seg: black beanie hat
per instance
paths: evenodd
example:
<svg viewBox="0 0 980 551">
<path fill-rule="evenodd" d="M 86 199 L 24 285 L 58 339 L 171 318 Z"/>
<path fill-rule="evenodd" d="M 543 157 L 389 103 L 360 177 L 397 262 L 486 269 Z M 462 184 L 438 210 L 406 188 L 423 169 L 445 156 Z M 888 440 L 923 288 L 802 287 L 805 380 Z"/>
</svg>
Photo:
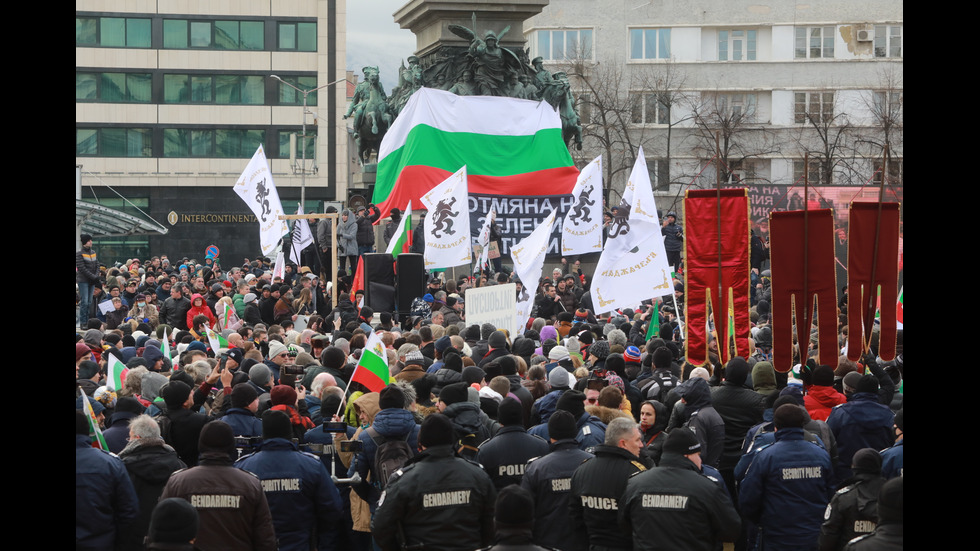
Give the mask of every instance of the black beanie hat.
<svg viewBox="0 0 980 551">
<path fill-rule="evenodd" d="M 653 365 L 655 369 L 659 369 L 670 368 L 673 356 L 667 347 L 660 347 L 653 352 Z"/>
<path fill-rule="evenodd" d="M 421 446 L 428 447 L 442 445 L 452 445 L 455 439 L 455 435 L 453 426 L 449 418 L 441 414 L 435 413 L 427 416 L 423 421 L 420 428 L 418 436 L 418 441 Z"/>
<path fill-rule="evenodd" d="M 162 392 L 162 396 L 169 410 L 174 411 L 181 409 L 184 404 L 191 393 L 191 388 L 184 382 L 178 380 L 168 382 Z"/>
<path fill-rule="evenodd" d="M 573 415 L 577 421 L 585 411 L 584 407 L 585 393 L 575 390 L 567 390 L 559 398 L 556 405 L 556 409 L 567 411 Z"/>
<path fill-rule="evenodd" d="M 811 381 L 813 385 L 829 387 L 833 385 L 834 381 L 834 371 L 830 366 L 824 365 L 819 365 L 812 371 Z"/>
<path fill-rule="evenodd" d="M 498 362 L 501 368 L 501 374 L 505 376 L 509 375 L 513 375 L 517 374 L 518 368 L 517 362 L 513 357 L 509 355 L 505 355 L 497 359 Z"/>
<path fill-rule="evenodd" d="M 534 501 L 529 491 L 515 484 L 511 484 L 500 490 L 496 499 L 494 519 L 497 525 L 512 526 L 533 525 L 534 519 Z"/>
<path fill-rule="evenodd" d="M 878 382 L 877 378 L 873 375 L 868 374 L 861 377 L 855 388 L 855 393 L 877 393 L 879 388 Z"/>
<path fill-rule="evenodd" d="M 870 448 L 864 448 L 857 451 L 852 458 L 852 468 L 855 474 L 880 474 L 882 466 L 882 458 L 877 450 Z"/>
<path fill-rule="evenodd" d="M 548 421 L 548 429 L 549 437 L 554 440 L 573 439 L 577 434 L 578 430 L 575 417 L 570 412 L 558 409 L 550 417 Z"/>
<path fill-rule="evenodd" d="M 683 455 L 693 454 L 701 451 L 700 443 L 695 434 L 690 430 L 684 427 L 678 427 L 668 434 L 667 438 L 663 445 L 663 454 L 669 453 Z"/>
<path fill-rule="evenodd" d="M 114 412 L 125 412 L 137 414 L 141 414 L 146 410 L 136 398 L 128 396 L 123 396 L 118 399 L 115 408 Z"/>
<path fill-rule="evenodd" d="M 798 405 L 786 404 L 775 409 L 773 416 L 773 420 L 774 424 L 777 429 L 792 428 L 801 428 L 805 425 L 807 416 L 805 410 Z"/>
<path fill-rule="evenodd" d="M 744 385 L 751 370 L 750 366 L 744 358 L 740 357 L 734 357 L 727 363 L 725 371 L 725 377 L 726 381 L 738 386 Z"/>
<path fill-rule="evenodd" d="M 439 400 L 447 404 L 447 406 L 456 403 L 468 401 L 468 396 L 467 385 L 463 381 L 445 386 L 441 391 L 439 395 Z"/>
<path fill-rule="evenodd" d="M 220 422 L 205 423 L 201 431 L 199 439 L 199 452 L 203 455 L 207 453 L 218 454 L 227 456 L 229 460 L 234 460 L 237 456 L 233 431 L 230 424 Z"/>
<path fill-rule="evenodd" d="M 233 386 L 231 394 L 231 406 L 234 408 L 244 409 L 254 401 L 259 396 L 253 386 L 246 383 L 240 383 Z"/>
<path fill-rule="evenodd" d="M 340 369 L 343 367 L 346 360 L 346 356 L 343 351 L 335 346 L 329 346 L 322 351 L 320 360 L 322 365 L 325 367 Z"/>
<path fill-rule="evenodd" d="M 196 538 L 199 526 L 199 516 L 196 509 L 184 499 L 175 497 L 164 499 L 157 503 L 151 515 L 147 537 L 150 543 L 188 544 L 192 540 Z"/>
<path fill-rule="evenodd" d="M 499 404 L 498 411 L 497 420 L 502 426 L 523 425 L 523 407 L 521 403 L 513 398 L 506 398 Z"/>
<path fill-rule="evenodd" d="M 486 375 L 485 371 L 479 367 L 475 366 L 468 366 L 462 369 L 462 379 L 467 385 L 471 385 L 475 383 L 479 383 L 485 379 Z"/>
<path fill-rule="evenodd" d="M 96 375 L 100 370 L 99 366 L 96 362 L 89 360 L 79 363 L 78 376 L 79 379 L 90 379 Z"/>
<path fill-rule="evenodd" d="M 276 410 L 266 410 L 262 416 L 262 436 L 264 440 L 275 438 L 292 439 L 292 429 L 289 417 L 285 412 Z"/>
<path fill-rule="evenodd" d="M 405 399 L 403 391 L 395 385 L 389 385 L 382 389 L 379 394 L 379 409 L 404 409 L 405 405 Z"/>
</svg>

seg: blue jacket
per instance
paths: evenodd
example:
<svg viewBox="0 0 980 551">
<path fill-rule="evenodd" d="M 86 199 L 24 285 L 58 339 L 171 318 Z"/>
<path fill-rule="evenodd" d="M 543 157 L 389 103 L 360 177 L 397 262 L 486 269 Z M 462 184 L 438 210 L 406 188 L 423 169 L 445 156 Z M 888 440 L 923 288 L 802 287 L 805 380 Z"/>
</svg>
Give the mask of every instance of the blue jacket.
<svg viewBox="0 0 980 551">
<path fill-rule="evenodd" d="M 889 479 L 903 475 L 903 450 L 904 438 L 896 442 L 894 446 L 881 452 L 882 460 L 882 469 L 881 474 L 884 478 Z"/>
<path fill-rule="evenodd" d="M 409 410 L 389 408 L 380 410 L 376 415 L 372 426 L 379 435 L 388 439 L 404 438 L 408 434 L 407 444 L 413 450 L 418 450 L 418 435 L 420 426 L 415 422 L 415 418 Z M 369 472 L 373 473 L 376 453 L 378 446 L 371 437 L 367 430 L 362 430 L 358 438 L 362 442 L 363 448 L 355 457 L 349 473 L 357 472 L 363 480 L 367 480 Z M 372 512 L 377 508 L 377 501 L 380 496 L 380 488 L 373 483 L 370 502 Z M 371 480 L 375 481 L 377 477 L 372 475 Z"/>
<path fill-rule="evenodd" d="M 533 424 L 547 423 L 554 412 L 556 408 L 558 399 L 565 390 L 554 390 L 535 401 L 532 407 L 531 420 Z"/>
<path fill-rule="evenodd" d="M 123 462 L 114 455 L 92 447 L 90 438 L 86 435 L 76 435 L 76 549 L 114 549 L 118 533 L 127 529 L 136 521 L 139 514 L 138 500 L 133 486 Z"/>
<path fill-rule="evenodd" d="M 575 471 L 584 461 L 593 457 L 590 453 L 578 449 L 578 444 L 575 440 L 569 439 L 553 442 L 551 453 L 528 462 L 521 486 L 532 493 L 535 503 L 535 520 L 533 530 L 533 541 L 540 545 L 568 551 L 585 551 L 588 547 L 588 541 L 577 538 L 574 531 L 568 529 L 568 516 L 570 493 L 570 480 Z"/>
<path fill-rule="evenodd" d="M 739 491 L 739 502 L 742 515 L 760 526 L 761 547 L 768 551 L 808 549 L 814 548 L 819 536 L 824 513 L 833 493 L 833 471 L 829 454 L 816 444 L 804 440 L 804 431 L 800 428 L 784 428 L 775 433 L 775 443 L 759 451 L 755 459 L 749 467 Z"/>
<path fill-rule="evenodd" d="M 308 551 L 316 529 L 328 530 L 333 528 L 342 511 L 342 502 L 338 491 L 323 465 L 316 456 L 298 451 L 297 447 L 289 441 L 281 438 L 273 438 L 263 442 L 258 452 L 243 457 L 235 463 L 235 467 L 255 474 L 261 481 L 269 505 L 280 550 Z"/>
<path fill-rule="evenodd" d="M 578 432 L 575 439 L 579 444 L 579 449 L 587 451 L 604 443 L 604 437 L 606 428 L 606 424 L 601 422 L 598 418 L 591 415 L 587 412 L 584 412 L 577 421 Z M 547 422 L 533 427 L 527 431 L 530 434 L 541 437 L 547 441 L 550 441 Z"/>
<path fill-rule="evenodd" d="M 888 406 L 880 403 L 878 393 L 853 393 L 846 403 L 833 407 L 827 422 L 837 441 L 839 456 L 839 465 L 836 472 L 838 482 L 852 477 L 851 463 L 854 455 L 858 450 L 865 448 L 880 450 L 894 445 L 894 414 Z"/>
<path fill-rule="evenodd" d="M 251 437 L 258 436 L 262 436 L 262 422 L 250 410 L 239 408 L 230 408 L 225 415 L 216 419 L 232 426 L 233 434 L 237 436 L 247 436 Z"/>
<path fill-rule="evenodd" d="M 125 448 L 128 442 L 130 421 L 139 415 L 134 413 L 117 411 L 110 416 L 112 422 L 110 427 L 103 431 L 103 436 L 107 444 L 110 451 L 117 454 Z"/>
</svg>

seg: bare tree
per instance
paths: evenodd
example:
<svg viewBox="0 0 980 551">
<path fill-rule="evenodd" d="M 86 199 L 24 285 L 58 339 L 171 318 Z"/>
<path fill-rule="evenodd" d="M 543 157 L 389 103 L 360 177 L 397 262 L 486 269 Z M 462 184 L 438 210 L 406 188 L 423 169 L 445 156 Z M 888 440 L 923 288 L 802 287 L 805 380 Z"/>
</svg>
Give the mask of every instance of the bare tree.
<svg viewBox="0 0 980 551">
<path fill-rule="evenodd" d="M 870 85 L 871 92 L 863 97 L 866 108 L 870 118 L 868 127 L 863 129 L 859 134 L 857 142 L 859 146 L 868 145 L 867 155 L 874 159 L 880 159 L 883 151 L 886 147 L 890 157 L 900 159 L 903 155 L 903 79 L 902 72 L 893 67 L 878 71 L 878 79 Z M 888 169 L 886 177 L 896 183 L 900 182 L 900 164 L 894 161 Z"/>
<path fill-rule="evenodd" d="M 682 98 L 680 91 L 684 79 L 680 71 L 671 63 L 640 67 L 631 67 L 617 60 L 599 63 L 577 58 L 568 71 L 580 93 L 578 102 L 583 125 L 583 137 L 589 150 L 603 153 L 607 203 L 612 200 L 608 193 L 614 189 L 619 189 L 618 182 L 625 179 L 634 164 L 639 148 L 643 147 L 646 152 L 665 151 L 663 166 L 668 167 L 670 162 L 672 130 L 679 122 L 671 114 Z M 660 172 L 666 176 L 657 180 L 662 185 L 669 180 L 669 172 Z"/>
<path fill-rule="evenodd" d="M 768 127 L 768 121 L 760 120 L 757 107 L 757 96 L 751 92 L 745 93 L 702 92 L 699 97 L 693 100 L 691 106 L 695 127 L 692 137 L 695 141 L 693 147 L 701 158 L 715 157 L 717 137 L 717 152 L 720 158 L 719 169 L 722 182 L 733 181 L 733 173 L 743 169 L 752 159 L 780 152 L 780 142 Z M 709 185 L 715 185 L 713 179 Z"/>
<path fill-rule="evenodd" d="M 850 115 L 843 110 L 839 94 L 831 90 L 809 92 L 795 92 L 794 122 L 803 124 L 796 140 L 801 152 L 809 153 L 809 181 L 811 185 L 849 184 L 854 177 L 861 177 L 852 164 L 856 157 L 856 152 L 848 143 L 854 131 Z"/>
</svg>

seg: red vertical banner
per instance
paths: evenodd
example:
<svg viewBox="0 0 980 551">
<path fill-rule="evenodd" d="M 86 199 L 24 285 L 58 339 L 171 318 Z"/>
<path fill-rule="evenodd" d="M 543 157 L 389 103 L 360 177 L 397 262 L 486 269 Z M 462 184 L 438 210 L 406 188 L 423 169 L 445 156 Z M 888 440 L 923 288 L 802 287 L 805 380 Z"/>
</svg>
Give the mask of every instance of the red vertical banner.
<svg viewBox="0 0 980 551">
<path fill-rule="evenodd" d="M 772 280 L 772 305 L 773 365 L 778 372 L 787 372 L 792 368 L 793 358 L 792 346 L 794 317 L 796 325 L 797 338 L 804 361 L 810 337 L 810 327 L 815 320 L 818 325 L 818 343 L 819 363 L 836 368 L 838 357 L 837 324 L 837 297 L 834 241 L 834 221 L 832 209 L 772 212 L 770 216 L 770 249 Z M 814 310 L 814 296 L 817 304 Z"/>
<path fill-rule="evenodd" d="M 880 287 L 880 304 L 889 306 L 881 309 L 880 315 L 879 356 L 886 361 L 894 360 L 896 349 L 897 323 L 897 310 L 889 305 L 897 304 L 898 288 L 898 252 L 900 213 L 900 203 L 852 202 L 850 206 L 848 232 L 848 358 L 854 361 L 858 360 L 870 342 L 878 303 L 878 292 Z"/>
<path fill-rule="evenodd" d="M 685 263 L 685 310 L 686 354 L 688 362 L 700 366 L 708 362 L 708 347 L 707 324 L 709 303 L 718 336 L 720 357 L 723 364 L 730 359 L 729 311 L 734 311 L 735 354 L 746 357 L 750 354 L 748 344 L 750 328 L 749 311 L 750 273 L 750 227 L 748 195 L 745 189 L 721 189 L 720 204 L 717 190 L 687 190 L 684 203 Z"/>
</svg>

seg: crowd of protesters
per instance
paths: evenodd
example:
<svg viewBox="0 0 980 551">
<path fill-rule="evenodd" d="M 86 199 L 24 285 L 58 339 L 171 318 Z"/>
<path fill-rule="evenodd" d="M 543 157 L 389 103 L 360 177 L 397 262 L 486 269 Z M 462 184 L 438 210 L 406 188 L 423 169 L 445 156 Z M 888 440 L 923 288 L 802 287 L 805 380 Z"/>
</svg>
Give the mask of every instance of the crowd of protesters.
<svg viewBox="0 0 980 551">
<path fill-rule="evenodd" d="M 107 266 L 99 261 L 88 235 L 76 254 L 78 321 L 76 343 L 76 549 L 474 549 L 493 544 L 508 549 L 721 549 L 721 542 L 734 542 L 735 549 L 900 549 L 902 544 L 903 356 L 900 330 L 897 361 L 879 361 L 875 331 L 870 351 L 857 363 L 841 355 L 836 366 L 816 363 L 816 339 L 794 345 L 795 365 L 787 374 L 773 369 L 769 276 L 760 265 L 753 270 L 750 350 L 722 364 L 714 339 L 706 366 L 685 362 L 683 341 L 684 285 L 679 275 L 671 295 L 624 310 L 596 316 L 588 290 L 591 279 L 578 260 L 563 261 L 536 282 L 520 282 L 505 270 L 455 279 L 433 276 L 408 315 L 374 311 L 350 294 L 352 263 L 332 289 L 316 268 L 287 264 L 284 277 L 274 277 L 266 257 L 224 270 L 217 262 L 159 256 Z M 513 282 L 536 294 L 534 312 L 521 334 L 464 320 L 467 288 Z M 371 334 L 380 337 L 391 376 L 379 393 L 351 379 Z M 82 400 L 89 401 L 110 453 L 96 449 Z M 107 367 L 113 357 L 128 368 L 121 388 L 110 390 Z M 839 345 L 847 339 L 846 317 L 840 316 Z M 221 345 L 213 350 L 207 327 L 219 334 Z M 678 238 L 671 219 L 668 238 Z"/>
</svg>

